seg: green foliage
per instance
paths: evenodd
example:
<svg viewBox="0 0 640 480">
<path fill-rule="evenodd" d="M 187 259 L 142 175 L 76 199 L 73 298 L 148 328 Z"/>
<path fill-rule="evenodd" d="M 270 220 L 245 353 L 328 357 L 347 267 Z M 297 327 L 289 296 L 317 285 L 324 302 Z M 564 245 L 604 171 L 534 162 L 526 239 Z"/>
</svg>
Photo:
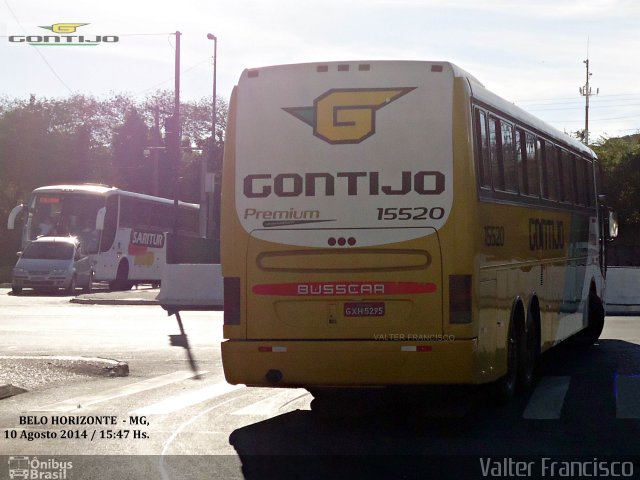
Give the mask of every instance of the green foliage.
<svg viewBox="0 0 640 480">
<path fill-rule="evenodd" d="M 609 205 L 617 211 L 622 226 L 627 225 L 640 225 L 640 135 L 628 136 L 628 137 L 604 139 L 592 146 L 598 155 L 603 169 L 603 177 L 604 191 L 607 196 Z"/>
<path fill-rule="evenodd" d="M 182 157 L 175 173 L 173 169 L 162 177 L 170 163 L 164 153 L 164 120 L 173 113 L 173 92 L 159 91 L 142 100 L 120 93 L 102 99 L 77 93 L 66 98 L 40 98 L 33 95 L 27 100 L 0 98 L 0 265 L 14 263 L 17 235 L 6 230 L 6 219 L 14 206 L 27 200 L 29 194 L 34 188 L 45 185 L 69 183 L 98 183 L 115 185 L 121 188 L 146 193 L 156 193 L 154 169 L 156 162 L 159 166 L 160 194 L 166 196 L 174 191 L 168 187 L 177 174 L 181 184 L 179 188 L 181 199 L 199 202 L 199 166 L 204 155 L 210 155 L 212 110 L 210 97 L 181 104 L 182 142 Z M 216 139 L 213 150 L 221 150 L 228 108 L 227 103 L 218 97 Z"/>
</svg>

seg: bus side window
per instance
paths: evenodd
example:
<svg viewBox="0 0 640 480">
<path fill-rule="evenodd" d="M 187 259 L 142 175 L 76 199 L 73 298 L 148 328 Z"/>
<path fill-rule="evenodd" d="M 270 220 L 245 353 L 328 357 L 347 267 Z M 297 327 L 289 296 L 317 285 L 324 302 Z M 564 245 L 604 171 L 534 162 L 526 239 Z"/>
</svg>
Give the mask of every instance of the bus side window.
<svg viewBox="0 0 640 480">
<path fill-rule="evenodd" d="M 537 144 L 538 162 L 540 169 L 540 189 L 541 197 L 545 199 L 549 198 L 548 178 L 546 164 L 546 157 L 545 153 L 546 149 L 546 145 L 544 140 L 538 139 Z"/>
<path fill-rule="evenodd" d="M 560 156 L 561 160 L 560 165 L 561 172 L 560 181 L 562 187 L 561 190 L 562 193 L 561 200 L 567 203 L 575 203 L 575 169 L 573 161 L 573 155 L 565 150 L 560 150 Z"/>
<path fill-rule="evenodd" d="M 486 116 L 485 112 L 479 109 L 475 109 L 475 124 L 476 146 L 476 158 L 478 169 L 480 187 L 491 188 L 491 173 L 489 149 L 486 121 Z"/>
<path fill-rule="evenodd" d="M 501 129 L 502 159 L 503 164 L 504 180 L 504 186 L 506 191 L 518 193 L 518 178 L 514 146 L 514 130 L 513 125 L 504 121 L 500 121 Z"/>
<path fill-rule="evenodd" d="M 491 165 L 492 183 L 495 190 L 500 190 L 504 191 L 504 187 L 505 183 L 504 178 L 504 172 L 502 158 L 502 144 L 501 146 L 502 137 L 500 134 L 500 121 L 493 117 L 489 117 L 489 142 L 491 161 Z"/>
<path fill-rule="evenodd" d="M 538 160 L 539 156 L 536 139 L 534 135 L 526 132 L 525 141 L 526 171 L 527 181 L 527 193 L 532 196 L 539 197 L 540 193 L 539 189 L 540 185 Z"/>
<path fill-rule="evenodd" d="M 594 177 L 593 166 L 593 162 L 585 159 L 584 165 L 585 167 L 586 184 L 587 190 L 587 207 L 593 207 L 597 205 L 595 198 Z"/>
<path fill-rule="evenodd" d="M 554 201 L 558 201 L 558 194 L 559 172 L 556 146 L 548 142 L 545 142 L 544 152 L 544 156 L 546 177 L 547 199 Z"/>
<path fill-rule="evenodd" d="M 583 158 L 579 157 L 573 156 L 575 165 L 576 173 L 575 181 L 576 183 L 576 204 L 583 206 L 587 205 L 587 192 L 587 184 L 585 172 L 585 162 Z"/>
<path fill-rule="evenodd" d="M 518 183 L 519 189 L 521 193 L 527 195 L 529 194 L 527 176 L 528 178 L 525 134 L 523 130 L 517 127 L 515 138 L 515 152 L 517 171 Z"/>
</svg>

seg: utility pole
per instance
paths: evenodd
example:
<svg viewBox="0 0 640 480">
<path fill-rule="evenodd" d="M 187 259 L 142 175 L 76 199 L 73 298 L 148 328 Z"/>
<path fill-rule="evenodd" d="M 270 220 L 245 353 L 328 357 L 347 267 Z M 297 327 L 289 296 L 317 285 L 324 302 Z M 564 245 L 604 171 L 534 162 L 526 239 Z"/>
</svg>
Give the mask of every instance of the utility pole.
<svg viewBox="0 0 640 480">
<path fill-rule="evenodd" d="M 170 144 L 169 157 L 172 164 L 173 182 L 174 211 L 173 228 L 173 245 L 168 247 L 167 252 L 172 258 L 172 262 L 167 259 L 167 263 L 172 263 L 177 263 L 178 247 L 179 215 L 179 169 L 181 153 L 181 131 L 180 108 L 180 44 L 181 32 L 176 31 L 175 60 L 175 74 L 174 107 L 172 122 L 173 135 Z"/>
<path fill-rule="evenodd" d="M 585 126 L 584 141 L 585 145 L 589 145 L 589 98 L 593 95 L 592 90 L 590 86 L 590 77 L 593 73 L 590 73 L 589 67 L 588 50 L 587 52 L 587 59 L 583 62 L 586 66 L 586 82 L 584 86 L 579 89 L 581 95 L 585 97 Z M 596 91 L 595 95 L 599 94 L 599 87 Z"/>
<path fill-rule="evenodd" d="M 204 233 L 207 239 L 216 239 L 216 259 L 219 248 L 219 227 L 220 217 L 219 213 L 220 189 L 220 182 L 217 170 L 215 167 L 217 151 L 216 136 L 217 114 L 217 94 L 216 89 L 217 67 L 217 37 L 209 32 L 206 37 L 214 42 L 213 55 L 213 78 L 212 111 L 211 140 L 208 160 L 203 160 L 203 167 L 202 171 L 203 179 L 203 202 L 201 202 L 201 209 L 204 208 L 206 217 L 204 220 Z"/>
<path fill-rule="evenodd" d="M 160 194 L 159 180 L 160 176 L 159 169 L 160 162 L 159 161 L 159 150 L 161 146 L 160 119 L 160 112 L 159 105 L 156 104 L 153 110 L 154 114 L 154 125 L 151 136 L 151 154 L 153 167 L 152 186 L 152 191 L 154 196 L 159 196 Z"/>
</svg>

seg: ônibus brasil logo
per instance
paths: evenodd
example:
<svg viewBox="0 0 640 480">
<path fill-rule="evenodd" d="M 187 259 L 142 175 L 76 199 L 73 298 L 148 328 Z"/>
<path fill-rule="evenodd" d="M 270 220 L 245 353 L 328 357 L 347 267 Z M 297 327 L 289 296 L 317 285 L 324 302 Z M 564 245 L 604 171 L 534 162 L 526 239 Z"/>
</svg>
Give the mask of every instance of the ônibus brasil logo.
<svg viewBox="0 0 640 480">
<path fill-rule="evenodd" d="M 9 36 L 9 42 L 14 43 L 25 43 L 34 46 L 95 46 L 104 43 L 117 43 L 120 37 L 113 35 L 71 35 L 76 33 L 77 28 L 89 25 L 88 23 L 57 23 L 50 26 L 41 26 L 39 27 L 48 30 L 58 35 L 17 35 Z"/>
<path fill-rule="evenodd" d="M 312 106 L 282 108 L 287 112 L 312 127 L 315 136 L 331 144 L 358 144 L 375 134 L 376 112 L 387 105 L 415 89 L 417 87 L 390 87 L 386 88 L 360 89 L 331 89 L 315 99 Z"/>
</svg>

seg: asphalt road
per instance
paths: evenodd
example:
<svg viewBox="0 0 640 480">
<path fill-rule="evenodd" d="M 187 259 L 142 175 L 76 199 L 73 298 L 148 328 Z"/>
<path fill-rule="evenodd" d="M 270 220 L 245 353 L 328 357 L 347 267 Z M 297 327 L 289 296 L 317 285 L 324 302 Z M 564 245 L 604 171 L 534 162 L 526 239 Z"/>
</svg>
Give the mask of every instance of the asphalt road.
<svg viewBox="0 0 640 480">
<path fill-rule="evenodd" d="M 179 332 L 174 319 L 157 306 L 82 305 L 69 303 L 69 297 L 28 295 L 17 297 L 0 288 L 0 363 L 25 366 L 29 378 L 39 376 L 27 392 L 0 401 L 0 453 L 10 456 L 49 459 L 73 462 L 68 478 L 360 478 L 537 478 L 567 478 L 560 462 L 568 458 L 591 465 L 602 478 L 626 466 L 639 479 L 640 422 L 640 317 L 609 317 L 600 343 L 582 352 L 559 347 L 543 357 L 540 379 L 534 390 L 501 407 L 493 405 L 482 388 L 456 388 L 397 391 L 396 402 L 387 401 L 373 407 L 377 396 L 347 398 L 340 412 L 311 411 L 311 396 L 304 390 L 257 389 L 225 384 L 220 357 L 222 312 L 185 312 L 183 318 L 200 374 L 197 379 L 189 369 L 184 349 L 168 345 L 168 335 Z M 128 363 L 130 375 L 123 377 L 58 366 L 44 356 L 107 358 Z M 0 478 L 9 473 L 9 458 L 0 459 Z M 26 357 L 38 356 L 40 365 Z"/>
</svg>

